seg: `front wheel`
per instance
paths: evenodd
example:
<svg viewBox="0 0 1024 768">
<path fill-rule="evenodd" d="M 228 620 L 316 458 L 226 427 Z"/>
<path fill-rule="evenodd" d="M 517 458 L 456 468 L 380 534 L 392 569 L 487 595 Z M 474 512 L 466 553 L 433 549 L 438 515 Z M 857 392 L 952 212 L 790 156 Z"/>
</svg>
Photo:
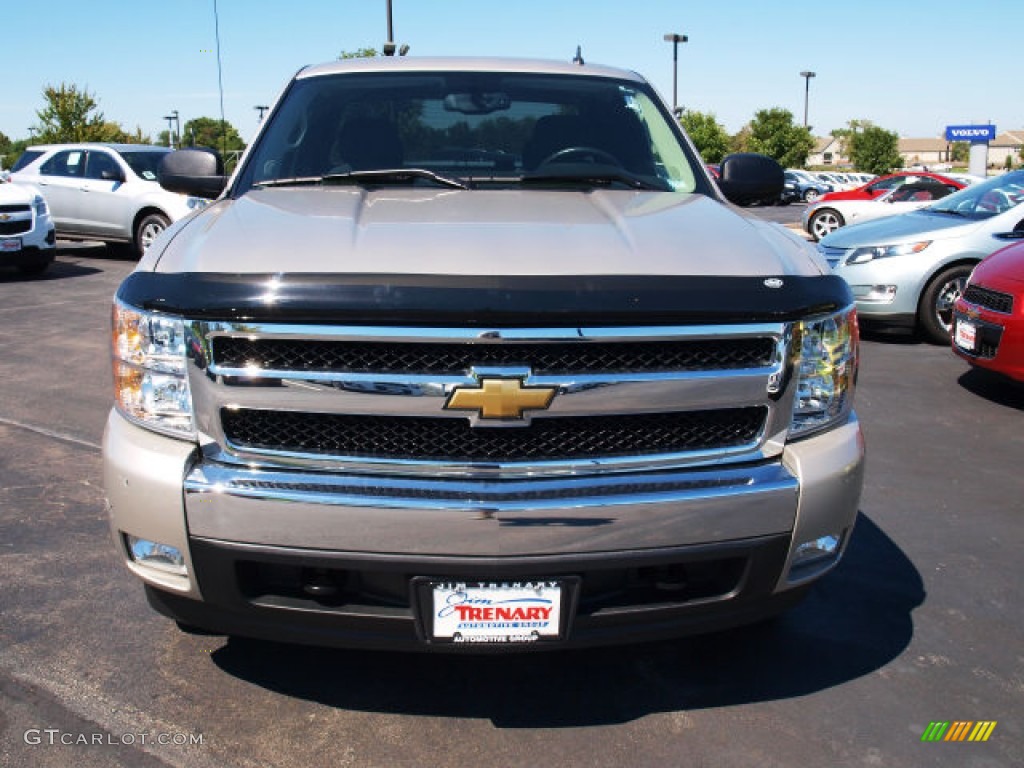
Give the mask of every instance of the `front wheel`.
<svg viewBox="0 0 1024 768">
<path fill-rule="evenodd" d="M 921 332 L 932 343 L 949 346 L 953 319 L 954 303 L 962 295 L 974 265 L 958 265 L 947 269 L 938 274 L 928 285 L 922 295 L 918 313 L 918 321 Z"/>
<path fill-rule="evenodd" d="M 133 247 L 136 256 L 141 258 L 152 243 L 169 225 L 169 221 L 163 214 L 153 213 L 147 215 L 141 219 L 136 229 Z"/>
<path fill-rule="evenodd" d="M 845 225 L 845 221 L 842 215 L 836 210 L 827 208 L 823 208 L 812 215 L 808 224 L 811 236 L 817 241 Z"/>
</svg>

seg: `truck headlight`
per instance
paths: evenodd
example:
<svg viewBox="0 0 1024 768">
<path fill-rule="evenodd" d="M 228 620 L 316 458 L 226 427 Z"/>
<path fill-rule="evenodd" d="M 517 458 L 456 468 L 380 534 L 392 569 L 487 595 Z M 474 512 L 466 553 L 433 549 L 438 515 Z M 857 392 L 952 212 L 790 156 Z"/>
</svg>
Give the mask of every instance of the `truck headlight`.
<svg viewBox="0 0 1024 768">
<path fill-rule="evenodd" d="M 186 346 L 184 321 L 180 318 L 139 310 L 115 300 L 112 317 L 113 372 L 116 408 L 128 419 L 140 425 L 175 437 L 194 438 L 195 432 L 190 391 L 186 371 Z"/>
<path fill-rule="evenodd" d="M 797 437 L 832 426 L 844 420 L 851 409 L 859 359 L 859 334 L 855 309 L 850 307 L 840 312 L 823 318 L 799 322 L 794 325 L 794 349 L 799 357 L 794 361 L 797 383 L 790 437 Z"/>
<path fill-rule="evenodd" d="M 49 212 L 46 200 L 41 195 L 37 195 L 33 200 L 33 206 L 37 217 L 42 217 L 48 215 Z"/>
</svg>

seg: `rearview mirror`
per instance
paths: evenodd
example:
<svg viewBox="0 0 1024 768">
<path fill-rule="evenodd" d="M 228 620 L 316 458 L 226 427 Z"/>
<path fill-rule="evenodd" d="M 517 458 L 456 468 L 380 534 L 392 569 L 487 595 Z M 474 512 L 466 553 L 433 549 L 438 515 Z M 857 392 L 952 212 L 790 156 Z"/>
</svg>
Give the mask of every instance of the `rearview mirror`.
<svg viewBox="0 0 1024 768">
<path fill-rule="evenodd" d="M 510 98 L 507 93 L 499 92 L 484 92 L 468 93 L 451 93 L 446 95 L 443 102 L 443 106 L 446 111 L 472 115 L 481 114 L 487 114 L 498 111 L 508 110 L 510 106 Z"/>
</svg>

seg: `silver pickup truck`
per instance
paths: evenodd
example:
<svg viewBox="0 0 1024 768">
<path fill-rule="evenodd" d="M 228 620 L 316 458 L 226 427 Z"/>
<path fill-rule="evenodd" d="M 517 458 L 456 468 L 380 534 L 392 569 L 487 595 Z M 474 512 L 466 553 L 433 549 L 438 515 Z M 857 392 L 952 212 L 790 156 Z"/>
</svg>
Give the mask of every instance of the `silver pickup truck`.
<svg viewBox="0 0 1024 768">
<path fill-rule="evenodd" d="M 230 179 L 213 152 L 183 149 L 162 161 L 163 186 L 216 201 L 162 233 L 119 289 L 113 307 L 114 406 L 104 435 L 105 477 L 114 540 L 128 568 L 143 581 L 151 605 L 186 629 L 336 646 L 435 650 L 564 648 L 676 636 L 757 621 L 786 609 L 838 562 L 851 535 L 862 485 L 865 444 L 852 405 L 858 362 L 858 330 L 851 292 L 806 243 L 781 227 L 746 219 L 727 203 L 770 198 L 781 190 L 782 170 L 766 157 L 740 154 L 725 159 L 717 185 L 664 103 L 640 75 L 614 69 L 531 60 L 375 58 L 302 69 L 288 84 Z"/>
</svg>

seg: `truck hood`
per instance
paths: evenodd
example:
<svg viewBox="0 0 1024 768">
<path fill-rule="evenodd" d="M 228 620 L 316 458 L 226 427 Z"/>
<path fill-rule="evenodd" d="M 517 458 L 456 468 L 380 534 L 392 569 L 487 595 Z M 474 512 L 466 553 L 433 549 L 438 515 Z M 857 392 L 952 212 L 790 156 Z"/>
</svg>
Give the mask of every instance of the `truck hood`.
<svg viewBox="0 0 1024 768">
<path fill-rule="evenodd" d="M 253 190 L 237 200 L 224 199 L 167 231 L 139 265 L 139 269 L 163 272 L 268 273 L 359 273 L 489 275 L 714 275 L 718 276 L 819 275 L 827 271 L 809 245 L 780 226 L 748 219 L 707 196 L 680 193 L 612 191 L 363 189 L 362 188 L 270 188 Z"/>
</svg>

